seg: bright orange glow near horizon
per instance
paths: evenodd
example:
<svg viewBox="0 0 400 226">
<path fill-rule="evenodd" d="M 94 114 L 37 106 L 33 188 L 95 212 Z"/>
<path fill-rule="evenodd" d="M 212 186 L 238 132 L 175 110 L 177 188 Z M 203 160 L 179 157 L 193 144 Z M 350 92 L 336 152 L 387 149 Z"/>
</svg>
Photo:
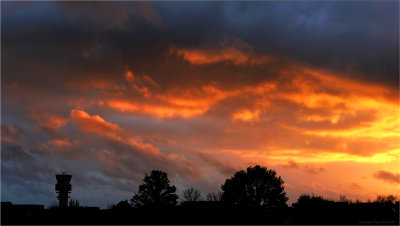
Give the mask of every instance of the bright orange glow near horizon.
<svg viewBox="0 0 400 226">
<path fill-rule="evenodd" d="M 157 87 L 149 87 L 149 92 L 154 93 L 151 97 L 145 97 L 134 99 L 124 97 L 120 100 L 116 98 L 105 100 L 110 108 L 124 114 L 159 118 L 163 120 L 189 120 L 195 118 L 212 118 L 229 119 L 222 128 L 229 132 L 211 138 L 206 134 L 198 135 L 201 139 L 209 142 L 206 148 L 199 148 L 200 152 L 214 155 L 218 151 L 231 166 L 238 169 L 253 164 L 260 164 L 279 169 L 284 178 L 288 174 L 299 174 L 300 178 L 292 178 L 286 181 L 291 189 L 302 188 L 301 192 L 319 192 L 329 196 L 337 192 L 358 199 L 371 199 L 383 192 L 396 194 L 399 190 L 398 183 L 389 183 L 381 182 L 377 191 L 376 178 L 367 179 L 385 163 L 384 171 L 394 175 L 399 173 L 398 164 L 400 159 L 399 136 L 400 115 L 397 93 L 393 88 L 349 79 L 341 75 L 337 75 L 324 71 L 309 69 L 297 64 L 292 64 L 291 68 L 278 71 L 279 76 L 267 82 L 254 85 L 240 85 L 232 89 L 223 88 L 223 84 L 216 83 L 199 88 L 174 88 L 160 93 Z M 232 140 L 241 139 L 243 147 L 250 141 L 253 148 L 239 149 L 222 148 L 231 144 Z M 184 138 L 176 138 L 172 143 L 185 147 L 198 144 L 183 141 Z M 268 135 L 262 140 L 263 129 L 266 126 L 271 127 L 273 136 Z M 293 104 L 298 108 L 288 116 L 284 114 Z M 246 100 L 244 106 L 223 103 Z M 290 84 L 282 84 L 282 80 L 290 78 Z M 218 108 L 228 108 L 228 111 L 218 112 Z M 290 166 L 289 162 L 295 163 L 296 167 Z M 354 187 L 363 188 L 355 192 Z M 304 182 L 308 180 L 312 181 L 311 185 Z M 195 65 L 200 63 L 189 61 Z M 277 129 L 276 134 L 272 129 Z"/>
</svg>

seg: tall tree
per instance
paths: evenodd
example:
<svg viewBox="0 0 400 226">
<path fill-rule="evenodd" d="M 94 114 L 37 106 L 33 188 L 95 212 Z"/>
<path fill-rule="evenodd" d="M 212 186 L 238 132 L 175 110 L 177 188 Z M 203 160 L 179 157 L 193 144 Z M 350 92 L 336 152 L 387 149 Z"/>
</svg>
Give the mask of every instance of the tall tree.
<svg viewBox="0 0 400 226">
<path fill-rule="evenodd" d="M 194 188 L 188 188 L 183 191 L 183 197 L 184 201 L 200 201 L 202 199 L 201 194 L 199 190 Z"/>
<path fill-rule="evenodd" d="M 130 201 L 132 206 L 139 207 L 145 206 L 150 207 L 165 206 L 172 205 L 176 205 L 178 197 L 175 193 L 176 191 L 176 187 L 169 184 L 170 182 L 168 178 L 167 173 L 157 170 L 153 170 L 150 175 L 145 174 L 143 181 L 144 183 L 139 186 L 139 191 L 134 195 Z"/>
<path fill-rule="evenodd" d="M 270 208 L 282 207 L 286 206 L 286 202 L 288 199 L 284 190 L 284 182 L 280 176 L 277 176 L 276 171 L 266 169 L 268 168 L 257 165 L 253 167 L 248 167 L 246 171 L 242 170 L 235 173 L 234 176 L 227 180 L 222 186 L 223 193 L 222 194 L 222 200 L 236 206 L 247 207 L 253 207 L 262 206 Z"/>
</svg>

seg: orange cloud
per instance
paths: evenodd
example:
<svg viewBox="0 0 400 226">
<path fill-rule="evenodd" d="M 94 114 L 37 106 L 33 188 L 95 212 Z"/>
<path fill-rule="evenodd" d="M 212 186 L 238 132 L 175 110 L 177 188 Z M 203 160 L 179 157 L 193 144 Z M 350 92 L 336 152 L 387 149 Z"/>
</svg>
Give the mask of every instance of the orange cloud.
<svg viewBox="0 0 400 226">
<path fill-rule="evenodd" d="M 235 38 L 226 36 L 219 44 L 220 46 L 214 49 L 200 49 L 202 48 L 194 49 L 170 48 L 170 54 L 174 54 L 180 57 L 194 65 L 214 64 L 219 63 L 223 63 L 237 65 L 246 65 L 244 64 L 257 65 L 264 64 L 273 61 L 273 57 L 264 55 L 260 56 L 255 53 L 254 48 L 247 43 Z"/>
<path fill-rule="evenodd" d="M 127 70 L 125 73 L 125 77 L 127 81 L 133 89 L 134 90 L 141 94 L 146 98 L 150 98 L 151 94 L 149 87 L 150 86 L 154 88 L 159 88 L 159 85 L 148 75 L 144 73 L 140 76 L 138 75 L 134 75 L 134 74 L 131 70 Z M 122 89 L 126 89 L 128 87 L 121 86 L 120 88 Z"/>
<path fill-rule="evenodd" d="M 399 113 L 398 103 L 393 101 L 395 92 L 387 87 L 360 82 L 327 72 L 309 69 L 301 65 L 293 64 L 289 67 L 276 72 L 280 74 L 269 81 L 251 85 L 239 85 L 235 87 L 225 88 L 219 84 L 187 89 L 183 87 L 170 88 L 163 92 L 158 91 L 153 93 L 150 88 L 141 90 L 146 98 L 146 102 L 137 98 L 133 99 L 124 97 L 120 98 L 111 98 L 104 100 L 108 106 L 121 112 L 132 114 L 141 114 L 159 118 L 171 118 L 175 117 L 190 118 L 202 116 L 211 113 L 218 117 L 231 117 L 232 121 L 242 121 L 246 123 L 265 123 L 271 120 L 278 122 L 282 128 L 289 129 L 292 134 L 299 134 L 289 139 L 303 139 L 307 137 L 313 137 L 314 142 L 307 141 L 302 144 L 287 145 L 298 141 L 282 142 L 280 138 L 275 140 L 278 149 L 286 149 L 291 148 L 307 150 L 312 150 L 316 152 L 335 152 L 362 155 L 371 155 L 377 152 L 387 152 L 399 148 L 391 140 L 398 139 L 400 119 L 396 117 Z M 267 145 L 273 141 L 269 141 L 266 143 L 257 145 Z"/>
<path fill-rule="evenodd" d="M 58 137 L 62 136 L 60 130 L 60 128 L 67 124 L 69 120 L 69 119 L 50 112 L 47 110 L 42 110 L 40 106 L 37 110 L 35 105 L 34 110 L 32 110 L 31 116 L 34 120 L 36 124 L 36 129 L 46 132 L 49 135 L 53 137 Z"/>
<path fill-rule="evenodd" d="M 198 116 L 207 112 L 210 108 L 213 105 L 218 101 L 233 95 L 233 92 L 225 92 L 209 85 L 196 90 L 189 90 L 177 89 L 169 90 L 168 93 L 155 95 L 152 100 L 145 102 L 130 101 L 124 100 L 108 100 L 107 103 L 111 108 L 117 109 L 122 112 L 126 112 L 142 114 L 154 116 L 160 118 L 182 117 L 187 118 Z"/>
<path fill-rule="evenodd" d="M 235 120 L 250 121 L 257 121 L 259 119 L 260 111 L 261 110 L 256 110 L 252 111 L 245 109 L 246 110 L 241 110 L 237 112 L 233 113 L 233 115 L 232 115 L 234 122 Z"/>
<path fill-rule="evenodd" d="M 135 84 L 134 83 L 133 88 L 136 90 L 142 94 L 144 94 L 142 95 L 146 98 L 149 98 L 151 95 L 151 93 L 150 93 L 148 88 L 144 86 L 145 87 L 139 87 Z"/>
<path fill-rule="evenodd" d="M 283 166 L 286 167 L 294 169 L 299 167 L 297 163 L 291 159 L 288 159 L 288 164 Z"/>
<path fill-rule="evenodd" d="M 188 89 L 180 88 L 169 89 L 164 93 L 160 93 L 152 95 L 147 87 L 141 88 L 134 86 L 134 88 L 143 94 L 148 99 L 144 102 L 139 100 L 114 99 L 110 99 L 106 101 L 109 107 L 116 109 L 123 112 L 142 114 L 148 115 L 160 118 L 169 118 L 176 117 L 189 118 L 203 115 L 208 112 L 211 108 L 219 102 L 231 98 L 239 98 L 245 96 L 255 96 L 257 97 L 254 104 L 255 109 L 239 109 L 235 112 L 232 113 L 233 120 L 256 121 L 261 113 L 270 106 L 270 102 L 263 96 L 269 92 L 271 92 L 276 89 L 276 85 L 272 83 L 262 83 L 256 86 L 243 86 L 236 89 L 226 90 L 220 89 L 213 85 L 208 85 L 197 88 Z"/>
<path fill-rule="evenodd" d="M 170 165 L 164 167 L 171 167 L 180 162 L 195 167 L 185 156 L 177 153 L 164 154 L 161 147 L 166 146 L 180 148 L 190 146 L 195 154 L 211 147 L 215 152 L 235 160 L 232 167 L 246 163 L 257 163 L 281 167 L 285 170 L 304 178 L 304 183 L 286 175 L 293 186 L 305 186 L 308 177 L 319 179 L 326 177 L 333 181 L 337 181 L 337 173 L 326 165 L 343 163 L 354 164 L 361 168 L 368 165 L 391 164 L 399 160 L 400 149 L 398 144 L 400 119 L 397 92 L 392 88 L 349 78 L 345 75 L 314 69 L 293 62 L 284 67 L 276 67 L 271 70 L 272 75 L 262 80 L 232 84 L 221 81 L 204 81 L 196 77 L 202 85 L 193 85 L 190 81 L 163 86 L 156 82 L 158 77 L 152 78 L 146 74 L 135 74 L 131 80 L 126 77 L 118 89 L 105 89 L 101 101 L 101 108 L 109 107 L 119 113 L 148 116 L 161 119 L 182 118 L 179 122 L 190 128 L 192 132 L 188 134 L 173 131 L 169 134 L 155 131 L 153 135 L 166 140 L 173 139 L 174 143 L 162 144 L 160 148 L 145 142 L 140 138 L 132 140 L 128 131 L 123 131 L 115 124 L 105 122 L 102 118 L 81 113 L 76 113 L 83 130 L 95 132 L 104 136 L 116 138 L 115 150 L 126 150 L 126 159 L 130 154 L 139 156 L 147 161 L 166 162 Z M 275 58 L 263 58 L 255 55 L 250 49 L 229 46 L 218 50 L 199 50 L 175 49 L 170 52 L 195 65 L 218 64 L 212 67 L 221 67 L 225 66 L 270 63 Z M 373 189 L 367 188 L 374 182 L 369 180 L 365 182 L 359 180 L 365 172 L 356 172 L 348 176 L 343 187 L 332 188 L 337 185 L 325 179 L 315 184 L 314 189 L 318 187 L 329 193 L 341 189 L 347 190 L 354 181 L 362 187 L 364 196 L 375 194 Z M 219 158 L 214 158 L 212 168 L 222 172 L 229 172 Z M 194 155 L 196 159 L 204 160 L 208 157 Z M 382 185 L 384 191 L 390 191 L 394 189 Z M 204 123 L 205 125 L 196 125 L 193 121 Z M 198 120 L 184 120 L 198 117 Z M 209 168 L 200 162 L 201 167 Z M 398 169 L 388 167 L 394 172 Z M 163 119 L 157 123 L 165 123 Z M 222 69 L 217 73 L 224 73 Z M 287 163 L 289 157 L 292 162 Z"/>
<path fill-rule="evenodd" d="M 381 170 L 374 174 L 374 177 L 378 179 L 383 180 L 390 183 L 400 183 L 400 174 L 398 173 L 392 173 L 387 171 Z"/>
<path fill-rule="evenodd" d="M 215 53 L 210 53 L 202 51 L 179 50 L 176 51 L 177 55 L 181 56 L 187 61 L 195 65 L 208 64 L 220 62 L 230 62 L 237 65 L 246 63 L 248 60 L 248 56 L 241 52 L 235 49 L 231 48 Z"/>
<path fill-rule="evenodd" d="M 220 63 L 228 63 L 236 65 L 251 64 L 262 64 L 267 63 L 271 61 L 271 57 L 264 56 L 262 57 L 258 57 L 251 53 L 245 52 L 234 47 L 228 47 L 221 50 L 214 51 L 208 50 L 199 50 L 177 49 L 171 49 L 170 53 L 183 57 L 183 59 L 189 62 L 194 65 L 198 65 Z"/>
<path fill-rule="evenodd" d="M 111 137 L 120 139 L 120 135 L 122 132 L 122 130 L 118 125 L 107 122 L 102 118 L 98 115 L 96 115 L 90 116 L 89 114 L 82 110 L 77 110 L 73 109 L 70 113 L 71 117 L 75 122 L 79 124 L 84 131 L 90 132 L 94 132 L 98 134 Z"/>
<path fill-rule="evenodd" d="M 55 147 L 66 147 L 68 148 L 73 147 L 79 144 L 79 142 L 77 141 L 72 142 L 67 139 L 52 139 L 54 140 L 50 140 L 49 139 L 48 144 L 51 145 Z"/>
<path fill-rule="evenodd" d="M 136 113 L 154 116 L 158 118 L 169 118 L 179 116 L 179 117 L 188 118 L 200 115 L 204 113 L 207 109 L 199 107 L 199 108 L 194 107 L 190 108 L 184 107 L 177 107 L 167 106 L 153 105 L 124 101 L 117 101 L 111 100 L 106 102 L 109 106 L 122 112 Z"/>
<path fill-rule="evenodd" d="M 160 151 L 160 149 L 148 142 L 146 142 L 139 136 L 135 136 L 128 132 L 122 129 L 116 124 L 110 123 L 106 121 L 98 115 L 90 115 L 82 110 L 77 110 L 73 109 L 71 112 L 71 118 L 80 125 L 83 131 L 92 132 L 100 136 L 108 138 L 110 150 L 106 150 L 104 149 L 96 154 L 103 167 L 111 167 L 118 170 L 116 171 L 107 169 L 106 172 L 118 174 L 118 171 L 127 175 L 129 175 L 131 171 L 130 165 L 137 165 L 138 161 L 155 167 L 158 169 L 169 169 L 169 171 L 180 169 L 176 174 L 184 177 L 193 178 L 197 178 L 201 176 L 201 173 L 191 161 L 187 160 L 184 156 L 176 154 L 172 155 L 167 155 Z M 54 140 L 49 142 L 49 144 L 56 145 L 69 145 L 65 140 Z M 123 165 L 125 161 L 127 165 Z"/>
<path fill-rule="evenodd" d="M 65 125 L 67 123 L 67 119 L 54 115 L 51 115 L 48 119 L 47 126 L 55 128 L 58 128 Z"/>
<path fill-rule="evenodd" d="M 127 70 L 125 74 L 126 80 L 131 82 L 135 80 L 135 77 L 132 71 L 128 70 L 128 72 Z"/>
<path fill-rule="evenodd" d="M 155 87 L 159 87 L 159 84 L 154 81 L 149 75 L 145 74 L 144 73 L 142 77 L 144 81 Z"/>
<path fill-rule="evenodd" d="M 41 127 L 45 127 L 53 129 L 57 129 L 65 125 L 68 121 L 68 119 L 46 111 L 44 112 L 40 112 L 40 114 L 34 114 L 33 117 L 40 125 Z"/>
<path fill-rule="evenodd" d="M 106 121 L 98 115 L 91 116 L 87 113 L 85 111 L 72 109 L 71 116 L 73 120 L 79 124 L 84 131 L 89 132 L 93 132 L 101 136 L 109 137 L 118 142 L 120 142 L 126 145 L 134 147 L 138 150 L 146 150 L 146 154 L 156 154 L 154 155 L 160 154 L 159 149 L 155 147 L 148 143 L 143 142 L 140 138 L 135 137 L 122 129 L 116 124 L 110 123 Z M 64 140 L 55 140 L 51 143 L 58 144 L 66 144 Z"/>
</svg>

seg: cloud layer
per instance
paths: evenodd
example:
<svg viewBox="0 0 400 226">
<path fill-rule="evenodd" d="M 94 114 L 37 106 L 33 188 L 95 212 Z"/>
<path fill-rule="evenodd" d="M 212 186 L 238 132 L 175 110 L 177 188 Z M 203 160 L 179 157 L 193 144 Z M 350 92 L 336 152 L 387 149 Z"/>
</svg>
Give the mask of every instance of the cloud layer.
<svg viewBox="0 0 400 226">
<path fill-rule="evenodd" d="M 39 2 L 35 3 L 5 2 L 2 6 L 2 150 L 2 199 L 20 203 L 50 201 L 55 200 L 54 174 L 64 169 L 73 175 L 73 197 L 85 205 L 106 205 L 130 198 L 136 190 L 145 173 L 155 169 L 166 171 L 179 192 L 188 187 L 198 187 L 203 193 L 218 191 L 226 178 L 251 164 L 261 164 L 277 170 L 284 180 L 291 203 L 303 192 L 312 192 L 334 198 L 344 193 L 350 198 L 366 200 L 379 194 L 398 193 L 399 134 L 398 55 L 398 2 L 317 3 L 233 2 L 90 2 Z"/>
</svg>

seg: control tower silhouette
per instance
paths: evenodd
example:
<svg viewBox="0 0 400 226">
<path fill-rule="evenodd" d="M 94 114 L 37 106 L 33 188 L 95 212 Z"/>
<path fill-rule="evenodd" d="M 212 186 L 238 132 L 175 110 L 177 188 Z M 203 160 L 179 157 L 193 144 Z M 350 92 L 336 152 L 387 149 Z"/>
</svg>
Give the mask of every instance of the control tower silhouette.
<svg viewBox="0 0 400 226">
<path fill-rule="evenodd" d="M 71 198 L 67 195 L 72 191 L 72 186 L 70 183 L 72 176 L 73 175 L 68 175 L 63 172 L 62 174 L 56 174 L 57 184 L 55 184 L 55 189 L 58 194 L 59 206 L 60 207 L 68 207 L 68 198 Z"/>
</svg>

